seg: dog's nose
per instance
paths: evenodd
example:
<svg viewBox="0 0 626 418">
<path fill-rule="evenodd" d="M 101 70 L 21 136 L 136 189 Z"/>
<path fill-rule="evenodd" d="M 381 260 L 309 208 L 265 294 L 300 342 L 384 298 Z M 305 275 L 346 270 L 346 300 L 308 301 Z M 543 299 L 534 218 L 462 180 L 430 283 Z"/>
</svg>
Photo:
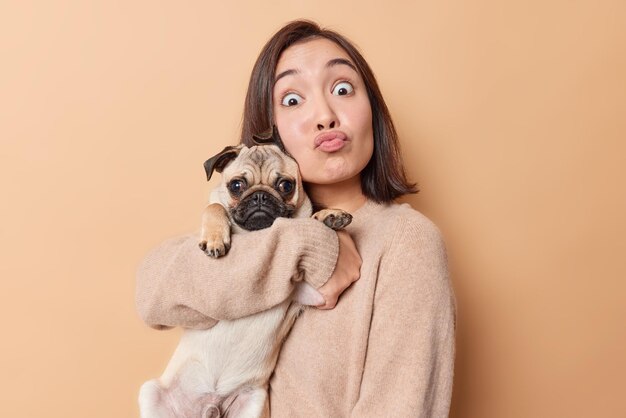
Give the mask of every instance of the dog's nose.
<svg viewBox="0 0 626 418">
<path fill-rule="evenodd" d="M 254 204 L 261 205 L 266 204 L 268 200 L 268 196 L 267 192 L 259 191 L 254 193 L 251 197 L 252 200 Z"/>
</svg>

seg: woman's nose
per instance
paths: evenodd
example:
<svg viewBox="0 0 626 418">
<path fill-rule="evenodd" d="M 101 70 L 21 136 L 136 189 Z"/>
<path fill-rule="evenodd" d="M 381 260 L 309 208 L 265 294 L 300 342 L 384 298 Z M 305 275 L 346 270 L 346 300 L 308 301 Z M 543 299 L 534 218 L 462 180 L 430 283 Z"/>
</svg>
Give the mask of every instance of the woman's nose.
<svg viewBox="0 0 626 418">
<path fill-rule="evenodd" d="M 338 120 L 336 115 L 333 109 L 329 103 L 324 99 L 323 99 L 318 102 L 318 112 L 316 116 L 317 122 L 317 128 L 320 132 L 325 129 L 330 129 L 335 128 L 338 124 Z"/>
<path fill-rule="evenodd" d="M 323 130 L 327 127 L 324 124 L 318 123 L 317 128 L 319 131 Z M 328 125 L 328 129 L 331 129 L 335 127 L 335 121 L 331 121 Z"/>
</svg>

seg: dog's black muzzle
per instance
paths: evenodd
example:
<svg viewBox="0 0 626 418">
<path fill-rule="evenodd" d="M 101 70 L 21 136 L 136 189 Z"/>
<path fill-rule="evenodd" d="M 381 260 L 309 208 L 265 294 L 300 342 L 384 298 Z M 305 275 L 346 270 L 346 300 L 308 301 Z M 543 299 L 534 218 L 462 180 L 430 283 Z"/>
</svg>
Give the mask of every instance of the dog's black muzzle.
<svg viewBox="0 0 626 418">
<path fill-rule="evenodd" d="M 276 218 L 281 217 L 291 217 L 295 209 L 292 205 L 288 205 L 271 194 L 265 191 L 260 190 L 251 194 L 242 200 L 238 206 L 233 210 L 232 215 L 233 220 L 242 228 L 250 231 L 263 229 L 271 226 Z"/>
</svg>

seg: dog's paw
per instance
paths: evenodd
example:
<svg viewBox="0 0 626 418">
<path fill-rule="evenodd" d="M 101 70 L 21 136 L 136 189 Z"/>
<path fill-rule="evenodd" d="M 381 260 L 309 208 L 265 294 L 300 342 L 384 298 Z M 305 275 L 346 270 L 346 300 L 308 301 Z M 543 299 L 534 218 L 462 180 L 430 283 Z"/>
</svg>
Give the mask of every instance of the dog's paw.
<svg viewBox="0 0 626 418">
<path fill-rule="evenodd" d="M 214 236 L 213 239 L 205 239 L 200 241 L 199 247 L 206 255 L 214 258 L 218 258 L 226 255 L 230 248 L 230 241 L 225 240 L 220 237 Z"/>
<path fill-rule="evenodd" d="M 199 247 L 206 255 L 214 258 L 218 258 L 226 255 L 230 248 L 231 240 L 230 222 L 226 210 L 221 204 L 214 203 L 208 205 L 203 212 L 200 237 Z"/>
<path fill-rule="evenodd" d="M 342 213 L 328 215 L 323 221 L 325 225 L 335 230 L 340 230 L 344 228 L 351 223 L 352 219 L 352 215 L 346 212 L 340 212 Z"/>
<path fill-rule="evenodd" d="M 344 228 L 351 223 L 352 219 L 352 215 L 342 210 L 336 209 L 325 209 L 317 212 L 313 215 L 314 218 L 324 223 L 325 225 L 334 230 L 340 230 Z"/>
</svg>

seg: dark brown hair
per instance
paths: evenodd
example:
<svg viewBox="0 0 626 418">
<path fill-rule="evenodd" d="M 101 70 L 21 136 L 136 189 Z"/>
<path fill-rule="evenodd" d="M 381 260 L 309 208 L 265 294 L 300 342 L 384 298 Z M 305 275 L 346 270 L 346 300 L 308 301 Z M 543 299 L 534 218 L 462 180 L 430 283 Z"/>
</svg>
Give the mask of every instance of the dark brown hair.
<svg viewBox="0 0 626 418">
<path fill-rule="evenodd" d="M 363 193 L 369 198 L 378 202 L 389 202 L 398 197 L 410 193 L 417 193 L 416 184 L 408 182 L 402 162 L 396 131 L 372 70 L 354 45 L 343 36 L 331 30 L 323 29 L 316 23 L 305 20 L 298 20 L 289 23 L 279 30 L 264 46 L 254 66 L 250 79 L 244 107 L 241 142 L 248 146 L 254 145 L 253 135 L 268 131 L 273 125 L 272 97 L 276 66 L 283 51 L 294 44 L 316 38 L 325 38 L 337 44 L 350 56 L 365 84 L 370 102 L 372 114 L 374 148 L 372 157 L 361 173 L 361 185 Z"/>
</svg>

